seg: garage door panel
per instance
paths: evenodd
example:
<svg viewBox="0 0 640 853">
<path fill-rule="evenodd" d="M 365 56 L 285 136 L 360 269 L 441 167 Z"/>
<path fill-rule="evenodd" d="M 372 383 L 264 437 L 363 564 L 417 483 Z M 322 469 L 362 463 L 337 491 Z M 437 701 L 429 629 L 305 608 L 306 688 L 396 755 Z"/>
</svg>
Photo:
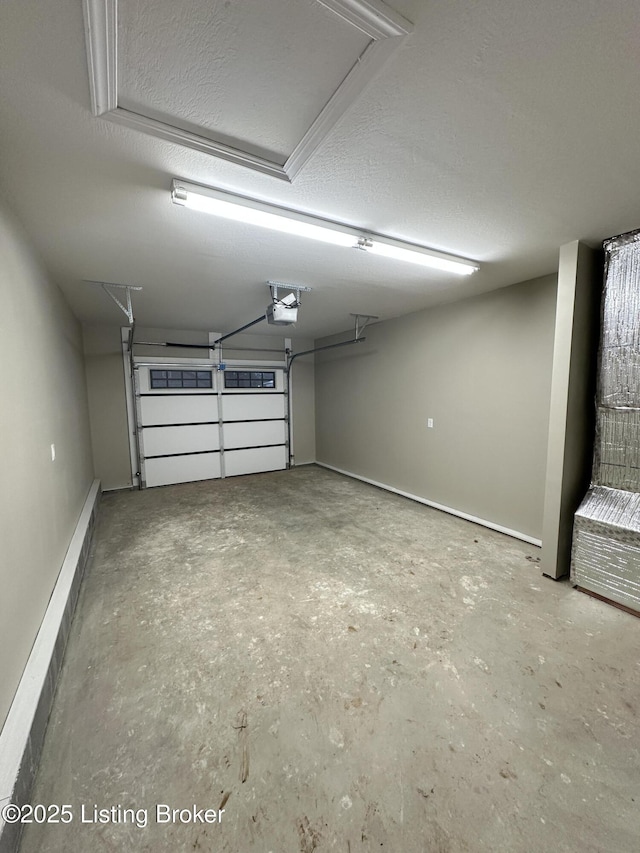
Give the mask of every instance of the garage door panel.
<svg viewBox="0 0 640 853">
<path fill-rule="evenodd" d="M 217 478 L 221 477 L 220 458 L 220 453 L 196 453 L 191 455 L 164 457 L 145 460 L 145 482 L 147 487 L 157 486 Z"/>
<path fill-rule="evenodd" d="M 267 445 L 285 444 L 285 421 L 267 421 L 264 422 L 228 423 L 223 426 L 224 444 L 225 450 L 232 448 L 248 448 Z"/>
<path fill-rule="evenodd" d="M 215 391 L 222 379 L 218 372 L 195 364 L 162 364 L 158 362 L 158 375 L 153 379 L 158 388 L 150 388 L 150 368 L 146 365 L 139 371 L 136 393 L 136 402 L 139 421 L 139 445 L 144 483 L 148 487 L 285 469 L 288 461 L 285 380 L 282 369 L 270 371 L 275 374 L 275 387 L 231 388 L 220 395 Z M 195 382 L 210 383 L 212 389 L 194 388 L 192 373 L 196 376 Z M 161 371 L 174 371 L 166 376 L 167 387 L 162 386 Z M 174 385 L 168 386 L 170 378 Z"/>
<path fill-rule="evenodd" d="M 268 418 L 285 418 L 285 398 L 283 394 L 263 393 L 261 394 L 249 394 L 223 395 L 222 400 L 222 406 L 223 420 L 228 421 L 256 420 Z"/>
<path fill-rule="evenodd" d="M 141 417 L 142 424 L 146 425 L 177 424 L 190 424 L 217 421 L 218 415 L 217 396 L 209 394 L 205 395 L 142 396 L 140 399 Z"/>
<path fill-rule="evenodd" d="M 232 476 L 286 469 L 286 450 L 285 446 L 225 451 L 225 476 Z"/>
<path fill-rule="evenodd" d="M 143 453 L 146 457 L 195 452 L 210 451 L 219 449 L 219 429 L 218 424 L 205 424 L 199 425 L 152 427 L 144 428 L 141 432 Z"/>
</svg>

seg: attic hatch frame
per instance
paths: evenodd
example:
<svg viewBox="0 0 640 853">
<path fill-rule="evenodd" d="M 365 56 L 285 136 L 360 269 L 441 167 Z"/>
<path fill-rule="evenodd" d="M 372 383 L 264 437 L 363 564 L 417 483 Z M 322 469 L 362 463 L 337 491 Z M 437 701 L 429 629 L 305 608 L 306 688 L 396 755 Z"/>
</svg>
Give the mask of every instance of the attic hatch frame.
<svg viewBox="0 0 640 853">
<path fill-rule="evenodd" d="M 412 23 L 379 0 L 316 0 L 339 17 L 344 23 L 364 33 L 370 40 L 347 74 L 283 163 L 253 154 L 243 147 L 243 140 L 234 140 L 238 145 L 231 145 L 214 131 L 196 133 L 179 126 L 179 120 L 160 121 L 145 114 L 119 106 L 117 79 L 118 59 L 117 35 L 118 31 L 117 0 L 83 0 L 85 37 L 92 110 L 94 117 L 102 117 L 154 136 L 286 181 L 291 182 L 320 147 L 332 129 L 353 104 L 413 28 Z"/>
</svg>

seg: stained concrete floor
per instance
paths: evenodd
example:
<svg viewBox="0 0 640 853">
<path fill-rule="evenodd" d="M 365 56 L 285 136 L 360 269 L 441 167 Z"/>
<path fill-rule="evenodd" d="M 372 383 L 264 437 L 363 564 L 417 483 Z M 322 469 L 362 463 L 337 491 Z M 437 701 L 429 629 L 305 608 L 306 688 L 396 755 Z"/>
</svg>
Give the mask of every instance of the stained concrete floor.
<svg viewBox="0 0 640 853">
<path fill-rule="evenodd" d="M 68 825 L 29 825 L 23 835 L 22 852 L 203 851 L 253 853 L 392 851 L 396 853 L 636 851 L 640 848 L 639 664 L 640 620 L 540 575 L 537 548 L 311 465 L 286 472 L 104 496 L 93 557 L 80 596 L 32 802 L 71 804 L 74 818 Z M 220 823 L 156 822 L 156 804 L 178 809 L 224 809 Z M 81 822 L 95 819 L 95 808 L 108 810 L 109 823 Z"/>
</svg>

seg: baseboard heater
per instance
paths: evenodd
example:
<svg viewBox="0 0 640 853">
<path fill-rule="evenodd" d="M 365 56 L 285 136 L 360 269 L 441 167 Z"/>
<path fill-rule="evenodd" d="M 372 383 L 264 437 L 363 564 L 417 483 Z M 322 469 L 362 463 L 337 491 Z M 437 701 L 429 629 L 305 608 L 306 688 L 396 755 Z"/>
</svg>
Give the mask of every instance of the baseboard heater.
<svg viewBox="0 0 640 853">
<path fill-rule="evenodd" d="M 39 762 L 52 704 L 83 576 L 88 559 L 100 500 L 100 480 L 94 480 L 87 496 L 64 560 L 43 620 L 0 736 L 0 808 L 10 802 L 20 806 L 28 803 Z M 0 821 L 0 853 L 18 853 L 22 827 L 20 823 L 10 824 Z"/>
</svg>

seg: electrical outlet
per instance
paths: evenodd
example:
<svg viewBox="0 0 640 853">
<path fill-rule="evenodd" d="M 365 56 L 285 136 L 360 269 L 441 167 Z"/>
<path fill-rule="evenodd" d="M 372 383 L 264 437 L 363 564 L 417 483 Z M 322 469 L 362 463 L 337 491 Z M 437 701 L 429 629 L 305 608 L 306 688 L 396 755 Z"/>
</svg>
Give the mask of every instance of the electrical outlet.
<svg viewBox="0 0 640 853">
<path fill-rule="evenodd" d="M 434 426 L 434 422 L 432 418 L 429 418 L 427 422 L 427 427 L 429 428 L 433 428 Z"/>
</svg>

